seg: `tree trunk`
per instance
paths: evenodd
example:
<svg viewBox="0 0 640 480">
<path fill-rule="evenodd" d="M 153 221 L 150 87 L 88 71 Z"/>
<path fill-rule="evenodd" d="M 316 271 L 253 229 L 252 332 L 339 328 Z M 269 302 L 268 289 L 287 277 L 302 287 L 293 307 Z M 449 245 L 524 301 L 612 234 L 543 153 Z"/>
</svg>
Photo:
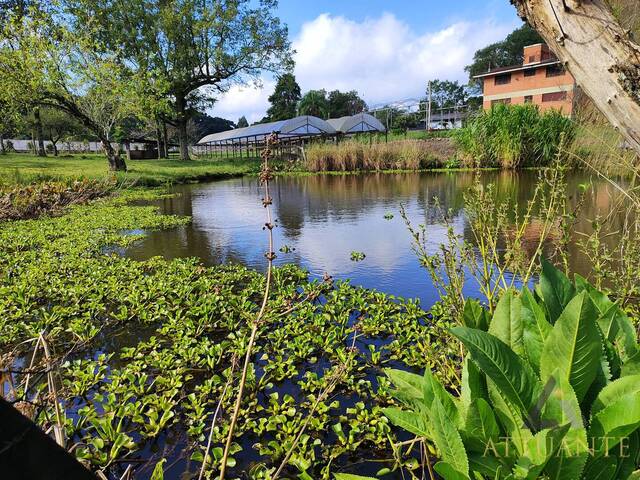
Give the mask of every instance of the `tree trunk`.
<svg viewBox="0 0 640 480">
<path fill-rule="evenodd" d="M 631 147 L 640 154 L 640 46 L 632 41 L 629 33 L 624 31 L 612 14 L 604 0 L 511 0 L 521 16 L 535 28 L 572 74 L 578 84 L 610 122 L 625 138 Z"/>
<path fill-rule="evenodd" d="M 44 143 L 43 132 L 43 128 L 41 120 L 39 107 L 35 107 L 33 111 L 35 127 L 36 134 L 37 140 L 37 155 L 41 157 L 46 157 L 46 151 Z"/>
<path fill-rule="evenodd" d="M 187 125 L 186 105 L 184 97 L 178 96 L 176 98 L 177 124 L 180 155 L 180 159 L 184 161 L 190 160 L 188 144 Z"/>
<path fill-rule="evenodd" d="M 160 125 L 159 120 L 156 120 L 156 126 L 157 148 L 157 157 L 158 159 L 162 158 L 163 154 L 163 141 L 161 135 Z"/>
<path fill-rule="evenodd" d="M 6 152 L 4 141 L 3 134 L 0 133 L 0 154 L 4 155 Z"/>
<path fill-rule="evenodd" d="M 127 169 L 125 161 L 121 157 L 108 140 L 101 139 L 101 144 L 104 150 L 108 160 L 109 166 L 110 171 L 126 171 Z"/>
<path fill-rule="evenodd" d="M 52 139 L 52 144 L 53 152 L 54 156 L 58 156 L 57 141 L 58 140 L 54 141 Z"/>
<path fill-rule="evenodd" d="M 163 119 L 162 123 L 163 133 L 162 132 L 163 138 L 163 157 L 165 158 L 169 158 L 169 147 L 168 143 L 167 124 Z"/>
</svg>

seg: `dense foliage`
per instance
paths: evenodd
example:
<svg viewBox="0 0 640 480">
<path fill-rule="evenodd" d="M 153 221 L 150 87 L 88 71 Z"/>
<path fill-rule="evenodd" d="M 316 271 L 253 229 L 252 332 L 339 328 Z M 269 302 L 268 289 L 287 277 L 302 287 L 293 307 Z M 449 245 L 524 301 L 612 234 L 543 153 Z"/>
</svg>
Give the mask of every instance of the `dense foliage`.
<svg viewBox="0 0 640 480">
<path fill-rule="evenodd" d="M 521 64 L 523 60 L 523 47 L 543 42 L 543 40 L 537 32 L 527 24 L 523 25 L 509 34 L 504 40 L 491 44 L 476 51 L 472 63 L 464 68 L 469 73 L 470 85 L 474 85 L 476 81 L 473 76 L 484 73 L 490 69 Z"/>
<path fill-rule="evenodd" d="M 575 124 L 560 112 L 553 109 L 541 113 L 537 106 L 529 104 L 519 105 L 506 105 L 500 104 L 493 106 L 490 110 L 482 111 L 463 128 L 455 131 L 453 136 L 462 153 L 469 162 L 482 166 L 499 166 L 506 168 L 541 166 L 549 165 L 562 149 L 568 148 L 574 140 L 576 129 Z"/>
<path fill-rule="evenodd" d="M 549 264 L 543 263 L 543 269 L 534 294 L 526 287 L 518 294 L 511 290 L 504 294 L 491 317 L 475 300 L 468 300 L 464 312 L 464 326 L 452 330 L 469 352 L 463 368 L 460 398 L 453 398 L 427 369 L 424 377 L 397 370 L 387 372 L 396 387 L 393 394 L 406 408 L 386 408 L 385 413 L 393 423 L 433 442 L 442 460 L 433 467 L 446 480 L 475 478 L 508 479 L 556 478 L 565 480 L 618 479 L 636 479 L 640 452 L 640 356 L 635 327 L 620 307 L 577 274 L 574 283 Z"/>
<path fill-rule="evenodd" d="M 117 255 L 148 229 L 177 226 L 189 219 L 158 215 L 153 207 L 125 205 L 128 200 L 157 197 L 158 192 L 125 192 L 114 199 L 94 201 L 91 205 L 73 207 L 62 217 L 4 223 L 0 228 L 0 342 L 3 366 L 19 367 L 31 353 L 34 339 L 42 335 L 55 353 L 63 388 L 58 392 L 67 446 L 94 470 L 101 470 L 110 478 L 119 478 L 128 463 L 147 473 L 162 456 L 174 459 L 184 455 L 193 459 L 186 468 L 181 462 L 170 473 L 178 477 L 178 468 L 199 469 L 213 412 L 221 398 L 223 411 L 231 411 L 239 371 L 232 366 L 244 354 L 250 321 L 256 310 L 265 281 L 261 274 L 236 266 L 204 268 L 194 260 L 167 261 L 157 258 L 142 263 Z M 310 418 L 306 431 L 295 448 L 286 475 L 329 479 L 331 472 L 349 469 L 356 450 L 360 459 L 385 460 L 369 464 L 369 472 L 402 464 L 415 469 L 416 459 L 394 459 L 395 436 L 381 410 L 392 401 L 381 368 L 385 365 L 417 371 L 427 359 L 449 384 L 454 372 L 442 366 L 456 352 L 446 342 L 445 324 L 421 309 L 418 304 L 349 285 L 309 281 L 305 272 L 291 266 L 276 271 L 265 322 L 260 328 L 229 466 L 234 475 L 244 470 L 252 478 L 270 478 L 305 421 Z M 43 407 L 35 410 L 20 400 L 15 404 L 46 429 L 56 423 L 52 396 L 47 394 L 47 383 L 34 380 L 25 397 Z M 215 476 L 229 420 L 226 414 L 218 419 L 213 430 L 212 459 L 207 465 L 207 475 Z M 24 376 L 13 375 L 16 399 L 23 397 Z M 178 441 L 178 452 L 172 452 L 172 444 Z"/>
</svg>

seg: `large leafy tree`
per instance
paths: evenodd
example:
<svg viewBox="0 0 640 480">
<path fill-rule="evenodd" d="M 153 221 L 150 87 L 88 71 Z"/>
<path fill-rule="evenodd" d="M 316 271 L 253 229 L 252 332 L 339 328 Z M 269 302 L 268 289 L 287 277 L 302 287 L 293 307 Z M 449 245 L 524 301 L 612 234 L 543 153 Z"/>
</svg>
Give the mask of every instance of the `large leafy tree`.
<svg viewBox="0 0 640 480">
<path fill-rule="evenodd" d="M 273 93 L 268 98 L 271 106 L 267 111 L 267 115 L 270 121 L 275 121 L 288 119 L 296 116 L 297 105 L 301 98 L 301 92 L 300 87 L 296 81 L 295 76 L 289 72 L 279 76 Z"/>
<path fill-rule="evenodd" d="M 469 74 L 470 80 L 470 84 L 479 88 L 478 82 L 472 78 L 473 76 L 484 73 L 490 69 L 512 65 L 521 64 L 523 60 L 523 48 L 528 45 L 539 43 L 543 41 L 541 36 L 532 28 L 527 24 L 523 24 L 522 26 L 511 33 L 503 40 L 489 45 L 475 52 L 472 63 L 464 68 Z"/>
<path fill-rule="evenodd" d="M 150 104 L 145 91 L 148 80 L 145 72 L 131 72 L 123 63 L 117 54 L 105 51 L 92 34 L 93 24 L 88 24 L 77 30 L 70 25 L 64 11 L 53 8 L 49 11 L 32 8 L 27 16 L 14 16 L 7 22 L 0 50 L 0 89 L 12 103 L 59 109 L 74 117 L 93 135 L 98 138 L 106 154 L 111 170 L 126 170 L 126 164 L 112 144 L 113 134 L 118 123 L 129 116 L 141 114 L 142 109 Z"/>
<path fill-rule="evenodd" d="M 465 104 L 468 97 L 466 87 L 465 85 L 461 85 L 458 81 L 440 80 L 435 80 L 431 81 L 431 94 L 432 108 L 446 108 L 463 105 Z"/>
<path fill-rule="evenodd" d="M 286 28 L 274 14 L 278 0 L 133 0 L 126 2 L 115 0 L 65 0 L 79 26 L 90 23 L 99 25 L 97 39 L 111 50 L 116 51 L 140 72 L 150 72 L 155 85 L 161 85 L 170 101 L 171 111 L 165 118 L 177 127 L 181 159 L 189 160 L 187 124 L 191 115 L 215 94 L 224 92 L 234 84 L 256 81 L 262 72 L 269 71 L 278 74 L 291 67 L 290 46 Z"/>
<path fill-rule="evenodd" d="M 329 115 L 329 106 L 326 95 L 326 91 L 323 89 L 321 90 L 311 90 L 302 97 L 300 101 L 298 110 L 301 115 L 310 115 L 322 118 L 327 118 Z"/>
<path fill-rule="evenodd" d="M 329 93 L 327 98 L 329 109 L 329 116 L 332 118 L 336 118 L 353 115 L 362 112 L 367 109 L 367 104 L 359 95 L 357 91 L 353 90 L 346 92 L 342 92 L 338 90 L 334 90 Z"/>
</svg>

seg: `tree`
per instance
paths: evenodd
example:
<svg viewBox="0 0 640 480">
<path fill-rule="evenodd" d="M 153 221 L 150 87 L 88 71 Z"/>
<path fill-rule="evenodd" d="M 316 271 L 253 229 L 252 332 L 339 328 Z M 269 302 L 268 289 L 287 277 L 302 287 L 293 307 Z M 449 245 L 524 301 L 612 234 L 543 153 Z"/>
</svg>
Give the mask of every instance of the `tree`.
<svg viewBox="0 0 640 480">
<path fill-rule="evenodd" d="M 97 39 L 113 51 L 119 51 L 139 72 L 151 72 L 152 81 L 170 99 L 171 113 L 166 119 L 177 127 L 181 159 L 189 160 L 187 125 L 190 116 L 202 106 L 201 101 L 211 99 L 213 94 L 224 92 L 233 85 L 256 81 L 263 71 L 280 73 L 291 68 L 290 44 L 287 37 L 287 29 L 274 14 L 277 4 L 277 0 L 229 0 L 222 2 L 215 0 L 135 0 L 124 2 L 117 0 L 65 0 L 79 25 L 95 23 L 100 26 Z"/>
<path fill-rule="evenodd" d="M 273 93 L 267 98 L 272 105 L 267 111 L 267 116 L 270 121 L 275 121 L 289 119 L 295 117 L 297 105 L 301 97 L 301 93 L 300 88 L 293 74 L 288 73 L 279 76 Z"/>
<path fill-rule="evenodd" d="M 193 130 L 191 128 L 190 143 L 195 143 L 205 136 L 214 133 L 216 133 L 233 129 L 235 125 L 233 121 L 217 117 L 213 117 L 201 112 L 196 112 L 190 121 L 193 125 Z"/>
<path fill-rule="evenodd" d="M 364 100 L 360 98 L 357 91 L 353 90 L 346 92 L 341 92 L 338 90 L 333 90 L 328 95 L 329 117 L 334 118 L 338 118 L 344 116 L 350 116 L 362 112 L 367 109 L 367 105 Z"/>
<path fill-rule="evenodd" d="M 311 90 L 304 95 L 300 100 L 298 110 L 300 115 L 309 115 L 321 118 L 328 118 L 329 112 L 329 105 L 326 96 L 326 92 L 323 88 L 322 90 Z"/>
<path fill-rule="evenodd" d="M 41 117 L 44 137 L 51 142 L 54 156 L 58 156 L 58 150 L 57 145 L 59 141 L 72 135 L 82 133 L 82 127 L 74 117 L 63 111 L 51 108 L 46 108 L 41 111 Z"/>
<path fill-rule="evenodd" d="M 113 132 L 118 122 L 132 115 L 140 115 L 140 107 L 148 103 L 145 99 L 145 91 L 139 87 L 148 83 L 145 74 L 136 74 L 124 66 L 117 55 L 103 50 L 102 45 L 95 42 L 89 23 L 81 30 L 72 30 L 64 19 L 57 15 L 52 15 L 31 9 L 32 17 L 13 20 L 9 29 L 10 35 L 0 47 L 0 69 L 3 73 L 0 86 L 13 101 L 25 105 L 47 106 L 64 111 L 75 118 L 95 136 L 100 140 L 111 170 L 126 170 L 126 164 L 111 144 Z"/>
<path fill-rule="evenodd" d="M 620 25 L 604 0 L 579 1 L 575 0 L 552 0 L 548 2 L 537 2 L 526 0 L 512 0 L 520 15 L 528 20 L 531 24 L 542 36 L 549 46 L 573 75 L 577 83 L 609 121 L 626 139 L 635 150 L 640 154 L 640 69 L 638 58 L 640 47 Z"/>
<path fill-rule="evenodd" d="M 472 63 L 464 68 L 469 74 L 469 84 L 479 90 L 481 85 L 473 77 L 479 74 L 484 73 L 491 69 L 513 65 L 522 64 L 523 60 L 523 48 L 528 45 L 539 43 L 543 41 L 539 34 L 532 28 L 529 25 L 525 24 L 511 33 L 503 40 L 487 46 L 475 52 Z"/>
<path fill-rule="evenodd" d="M 436 79 L 436 80 L 431 81 L 431 94 L 432 108 L 447 108 L 464 105 L 466 102 L 468 97 L 465 85 L 460 85 L 458 81 L 440 80 Z"/>
<path fill-rule="evenodd" d="M 245 116 L 241 116 L 236 124 L 236 127 L 239 128 L 244 128 L 249 126 L 248 122 Z"/>
</svg>

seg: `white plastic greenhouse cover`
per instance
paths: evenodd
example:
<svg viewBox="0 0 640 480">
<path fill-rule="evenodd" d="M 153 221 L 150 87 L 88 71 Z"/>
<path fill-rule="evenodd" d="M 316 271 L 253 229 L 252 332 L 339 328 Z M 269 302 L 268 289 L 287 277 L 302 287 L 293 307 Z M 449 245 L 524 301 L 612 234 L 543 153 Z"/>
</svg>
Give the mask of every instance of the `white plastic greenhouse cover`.
<svg viewBox="0 0 640 480">
<path fill-rule="evenodd" d="M 204 144 L 212 142 L 231 140 L 256 136 L 263 137 L 275 132 L 282 136 L 292 137 L 297 136 L 320 135 L 324 134 L 333 135 L 337 131 L 326 121 L 314 116 L 299 116 L 291 119 L 249 126 L 208 135 L 201 139 L 197 144 Z"/>
<path fill-rule="evenodd" d="M 328 123 L 335 128 L 338 132 L 345 133 L 372 132 L 384 132 L 386 129 L 382 123 L 372 115 L 365 113 L 361 113 L 351 116 L 346 116 L 327 120 Z"/>
</svg>

